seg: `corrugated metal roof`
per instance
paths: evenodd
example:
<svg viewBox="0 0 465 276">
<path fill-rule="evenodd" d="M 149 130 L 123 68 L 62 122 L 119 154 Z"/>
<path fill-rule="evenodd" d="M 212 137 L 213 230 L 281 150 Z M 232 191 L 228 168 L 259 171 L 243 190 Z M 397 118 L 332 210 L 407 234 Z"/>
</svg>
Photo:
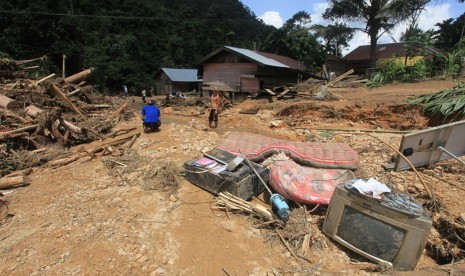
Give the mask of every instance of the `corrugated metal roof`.
<svg viewBox="0 0 465 276">
<path fill-rule="evenodd" d="M 174 82 L 200 82 L 202 81 L 198 79 L 197 74 L 197 69 L 186 69 L 166 68 L 161 68 L 166 75 Z"/>
<path fill-rule="evenodd" d="M 292 68 L 272 58 L 269 58 L 257 52 L 252 51 L 247 49 L 233 47 L 229 46 L 225 46 L 226 49 L 233 51 L 237 53 L 255 61 L 263 65 L 286 68 Z"/>
</svg>

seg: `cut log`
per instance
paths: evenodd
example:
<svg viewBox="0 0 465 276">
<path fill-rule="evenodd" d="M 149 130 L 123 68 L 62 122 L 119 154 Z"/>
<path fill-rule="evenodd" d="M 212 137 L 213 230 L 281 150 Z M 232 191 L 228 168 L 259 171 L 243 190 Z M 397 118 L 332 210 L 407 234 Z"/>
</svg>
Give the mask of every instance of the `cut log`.
<svg viewBox="0 0 465 276">
<path fill-rule="evenodd" d="M 28 178 L 25 176 L 15 176 L 13 177 L 4 177 L 0 179 L 0 189 L 9 188 L 22 185 L 28 184 Z"/>
<path fill-rule="evenodd" d="M 2 108 L 6 109 L 11 110 L 15 109 L 18 105 L 18 102 L 10 98 L 3 95 L 0 95 L 0 108 Z"/>
<path fill-rule="evenodd" d="M 127 101 L 125 101 L 118 109 L 115 113 L 112 114 L 110 118 L 113 118 L 119 114 L 125 109 L 127 105 Z"/>
<path fill-rule="evenodd" d="M 30 105 L 24 109 L 25 113 L 26 114 L 33 118 L 37 118 L 38 114 L 45 111 L 33 105 Z"/>
<path fill-rule="evenodd" d="M 85 79 L 88 75 L 90 75 L 94 68 L 90 68 L 70 76 L 64 79 L 65 82 L 68 83 L 78 83 Z"/>
<path fill-rule="evenodd" d="M 83 118 L 86 119 L 86 118 L 82 113 L 68 98 L 63 92 L 61 92 L 55 84 L 51 83 L 48 90 L 51 94 L 55 95 L 56 97 L 68 103 L 69 104 L 71 109 L 78 114 Z"/>
</svg>

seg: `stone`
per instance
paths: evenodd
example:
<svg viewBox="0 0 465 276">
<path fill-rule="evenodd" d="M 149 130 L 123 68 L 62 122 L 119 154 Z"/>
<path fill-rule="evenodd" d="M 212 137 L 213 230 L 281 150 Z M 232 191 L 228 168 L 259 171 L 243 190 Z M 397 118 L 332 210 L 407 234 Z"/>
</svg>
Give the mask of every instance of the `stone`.
<svg viewBox="0 0 465 276">
<path fill-rule="evenodd" d="M 167 107 L 163 109 L 163 113 L 166 114 L 172 114 L 174 111 L 172 107 Z"/>
</svg>

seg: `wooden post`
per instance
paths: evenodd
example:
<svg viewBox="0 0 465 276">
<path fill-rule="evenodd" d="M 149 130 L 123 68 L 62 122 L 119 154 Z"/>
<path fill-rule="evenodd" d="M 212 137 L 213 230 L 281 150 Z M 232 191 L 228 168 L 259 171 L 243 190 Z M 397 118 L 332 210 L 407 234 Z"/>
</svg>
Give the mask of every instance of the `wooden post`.
<svg viewBox="0 0 465 276">
<path fill-rule="evenodd" d="M 64 80 L 65 76 L 65 64 L 66 56 L 67 55 L 63 54 L 62 59 L 62 77 Z"/>
<path fill-rule="evenodd" d="M 18 102 L 10 98 L 3 95 L 0 95 L 0 108 L 2 108 L 6 109 L 11 110 L 16 108 L 18 104 Z"/>
</svg>

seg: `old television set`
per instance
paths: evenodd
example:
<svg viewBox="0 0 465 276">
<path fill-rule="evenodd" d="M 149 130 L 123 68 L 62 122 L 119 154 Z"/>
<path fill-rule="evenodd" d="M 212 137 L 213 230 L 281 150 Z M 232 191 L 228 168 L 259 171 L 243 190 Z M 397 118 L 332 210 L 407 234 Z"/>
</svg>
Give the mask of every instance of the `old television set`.
<svg viewBox="0 0 465 276">
<path fill-rule="evenodd" d="M 392 266 L 398 270 L 414 270 L 424 250 L 432 225 L 432 221 L 421 206 L 410 197 L 396 190 L 392 190 L 391 193 L 385 193 L 383 199 L 378 199 L 359 193 L 352 185 L 357 180 L 350 180 L 337 186 L 330 201 L 322 229 L 324 233 L 343 246 L 364 257 L 375 262 Z"/>
</svg>

